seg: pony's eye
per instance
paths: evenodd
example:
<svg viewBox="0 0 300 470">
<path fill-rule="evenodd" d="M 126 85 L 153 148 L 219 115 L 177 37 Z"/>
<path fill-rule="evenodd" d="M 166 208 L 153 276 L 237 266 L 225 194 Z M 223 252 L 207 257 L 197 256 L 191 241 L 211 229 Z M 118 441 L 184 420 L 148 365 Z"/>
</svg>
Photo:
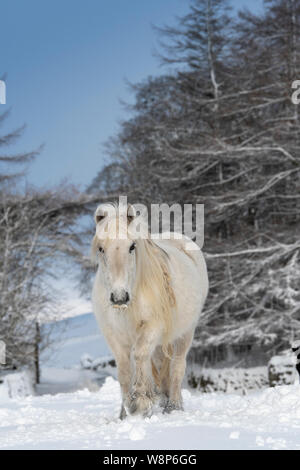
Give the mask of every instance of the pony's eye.
<svg viewBox="0 0 300 470">
<path fill-rule="evenodd" d="M 104 251 L 102 247 L 99 247 L 99 251 L 100 253 L 104 253 Z"/>
<path fill-rule="evenodd" d="M 134 243 L 130 246 L 129 250 L 130 254 L 135 248 L 136 244 Z"/>
</svg>

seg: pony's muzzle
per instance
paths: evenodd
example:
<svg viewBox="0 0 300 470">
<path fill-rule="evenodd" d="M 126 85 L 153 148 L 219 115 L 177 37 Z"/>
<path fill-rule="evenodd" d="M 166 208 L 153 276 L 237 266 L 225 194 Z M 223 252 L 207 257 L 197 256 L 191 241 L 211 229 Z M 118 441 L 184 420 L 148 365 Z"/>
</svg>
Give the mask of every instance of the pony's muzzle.
<svg viewBox="0 0 300 470">
<path fill-rule="evenodd" d="M 113 306 L 117 307 L 122 306 L 127 306 L 128 303 L 130 299 L 129 293 L 127 291 L 123 291 L 121 294 L 117 294 L 113 292 L 111 294 L 110 299 L 113 305 Z"/>
</svg>

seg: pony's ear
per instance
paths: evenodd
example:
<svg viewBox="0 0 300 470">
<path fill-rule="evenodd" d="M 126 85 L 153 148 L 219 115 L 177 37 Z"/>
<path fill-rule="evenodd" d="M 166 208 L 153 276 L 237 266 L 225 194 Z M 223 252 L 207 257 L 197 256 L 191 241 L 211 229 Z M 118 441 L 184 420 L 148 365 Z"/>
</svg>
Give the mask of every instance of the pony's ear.
<svg viewBox="0 0 300 470">
<path fill-rule="evenodd" d="M 96 210 L 94 216 L 94 220 L 96 225 L 100 222 L 106 217 L 107 213 L 107 212 L 104 211 L 103 205 L 99 205 Z"/>
<path fill-rule="evenodd" d="M 136 216 L 136 212 L 134 208 L 131 204 L 128 204 L 127 209 L 127 216 L 128 224 L 130 224 Z"/>
</svg>

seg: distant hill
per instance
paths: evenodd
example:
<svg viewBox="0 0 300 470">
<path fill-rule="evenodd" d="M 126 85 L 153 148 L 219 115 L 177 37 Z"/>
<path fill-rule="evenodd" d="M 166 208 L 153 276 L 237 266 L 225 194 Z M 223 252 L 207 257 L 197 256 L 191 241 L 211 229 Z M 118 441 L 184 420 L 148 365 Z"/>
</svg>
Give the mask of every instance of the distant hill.
<svg viewBox="0 0 300 470">
<path fill-rule="evenodd" d="M 95 358 L 110 355 L 111 353 L 100 331 L 94 316 L 91 312 L 73 317 L 50 324 L 47 324 L 42 327 L 42 331 L 46 333 L 51 331 L 51 339 L 53 343 L 50 351 L 45 351 L 41 357 L 41 363 L 43 367 L 63 367 L 67 368 L 79 365 L 81 356 L 86 353 Z"/>
</svg>

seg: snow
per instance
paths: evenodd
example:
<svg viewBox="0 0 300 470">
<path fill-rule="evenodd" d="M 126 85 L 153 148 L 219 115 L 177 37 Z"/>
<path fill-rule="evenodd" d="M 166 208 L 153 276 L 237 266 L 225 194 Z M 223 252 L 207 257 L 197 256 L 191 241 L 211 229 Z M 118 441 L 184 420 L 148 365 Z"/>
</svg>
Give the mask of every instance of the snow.
<svg viewBox="0 0 300 470">
<path fill-rule="evenodd" d="M 92 305 L 91 300 L 80 295 L 78 289 L 74 288 L 74 279 L 67 278 L 65 275 L 65 269 L 58 266 L 56 266 L 55 277 L 51 281 L 50 287 L 53 287 L 56 297 L 55 311 L 58 315 L 49 314 L 48 321 L 46 317 L 44 319 L 46 323 L 49 321 L 56 321 L 62 318 L 72 318 L 92 311 Z"/>
<path fill-rule="evenodd" d="M 20 372 L 10 372 L 0 376 L 0 402 L 5 401 L 10 398 L 21 397 L 32 395 L 34 393 L 33 388 L 33 379 L 32 375 L 29 371 L 25 370 Z"/>
<path fill-rule="evenodd" d="M 47 335 L 49 329 L 52 342 L 51 349 L 44 351 L 41 355 L 41 383 L 37 387 L 37 393 L 40 395 L 48 393 L 53 394 L 65 392 L 73 392 L 87 388 L 90 390 L 96 390 L 102 385 L 107 375 L 116 375 L 116 370 L 108 366 L 96 368 L 96 366 L 104 363 L 112 359 L 111 353 L 103 337 L 100 332 L 96 321 L 94 315 L 90 313 L 70 318 L 48 325 L 42 325 Z M 85 365 L 89 365 L 88 357 L 91 362 L 90 370 L 83 370 L 81 362 L 82 358 Z M 96 361 L 91 358 L 100 356 L 101 360 Z"/>
<path fill-rule="evenodd" d="M 247 392 L 265 388 L 269 385 L 268 376 L 268 370 L 266 366 L 262 367 L 242 368 L 238 368 L 206 369 L 197 364 L 192 363 L 187 366 L 186 376 L 187 382 L 189 386 L 205 393 L 216 392 L 235 393 L 244 394 Z"/>
<path fill-rule="evenodd" d="M 0 387 L 0 449 L 183 449 L 300 449 L 299 433 L 300 429 L 300 385 L 286 385 L 260 390 L 241 396 L 234 387 L 226 387 L 227 393 L 214 392 L 205 394 L 194 390 L 183 390 L 185 411 L 164 415 L 159 407 L 155 407 L 152 418 L 130 417 L 121 422 L 118 418 L 121 402 L 119 383 L 110 374 L 116 374 L 116 368 L 110 366 L 111 354 L 92 315 L 88 314 L 59 322 L 52 332 L 55 340 L 52 354 L 42 354 L 41 383 L 38 388 L 38 395 L 33 396 L 31 388 L 26 388 L 26 374 L 17 372 L 6 374 Z M 274 366 L 281 367 L 286 360 L 276 358 Z M 231 378 L 240 378 L 240 371 L 235 371 L 235 375 L 230 372 Z M 247 374 L 252 376 L 253 371 L 245 370 L 242 374 Z M 219 381 L 219 371 L 214 371 Z"/>
<path fill-rule="evenodd" d="M 121 422 L 118 418 L 120 403 L 120 391 L 118 382 L 109 376 L 98 392 L 92 392 L 86 389 L 66 394 L 20 397 L 7 400 L 0 409 L 0 449 L 183 449 L 300 449 L 299 433 L 300 427 L 300 386 L 293 385 L 270 388 L 244 396 L 217 393 L 205 394 L 183 390 L 185 411 L 176 411 L 168 415 L 163 415 L 158 407 L 150 418 L 130 417 Z"/>
<path fill-rule="evenodd" d="M 292 345 L 291 345 L 293 349 L 298 350 L 296 349 L 300 348 L 300 340 L 297 340 L 293 342 Z"/>
<path fill-rule="evenodd" d="M 295 356 L 290 354 L 291 355 L 283 355 L 273 356 L 269 362 L 269 367 L 270 365 L 283 367 L 290 366 L 295 367 L 296 361 Z"/>
<path fill-rule="evenodd" d="M 93 371 L 73 368 L 74 369 L 64 368 L 43 368 L 42 371 L 40 384 L 36 386 L 36 393 L 39 395 L 49 394 L 66 393 L 74 392 L 80 390 L 86 389 L 93 391 L 98 390 L 100 385 L 104 383 L 106 377 L 111 374 L 102 370 L 100 374 Z"/>
<path fill-rule="evenodd" d="M 295 383 L 298 377 L 295 366 L 296 362 L 295 356 L 290 354 L 286 355 L 274 356 L 269 362 L 268 367 L 269 381 L 270 385 L 287 385 Z"/>
<path fill-rule="evenodd" d="M 50 354 L 48 350 L 42 353 L 41 362 L 43 367 L 59 367 L 68 368 L 78 366 L 83 355 L 87 354 L 93 357 L 101 357 L 111 355 L 110 351 L 103 336 L 100 332 L 97 323 L 93 314 L 89 313 L 58 322 L 50 326 L 50 336 L 53 341 Z M 43 328 L 48 329 L 47 324 Z"/>
</svg>

